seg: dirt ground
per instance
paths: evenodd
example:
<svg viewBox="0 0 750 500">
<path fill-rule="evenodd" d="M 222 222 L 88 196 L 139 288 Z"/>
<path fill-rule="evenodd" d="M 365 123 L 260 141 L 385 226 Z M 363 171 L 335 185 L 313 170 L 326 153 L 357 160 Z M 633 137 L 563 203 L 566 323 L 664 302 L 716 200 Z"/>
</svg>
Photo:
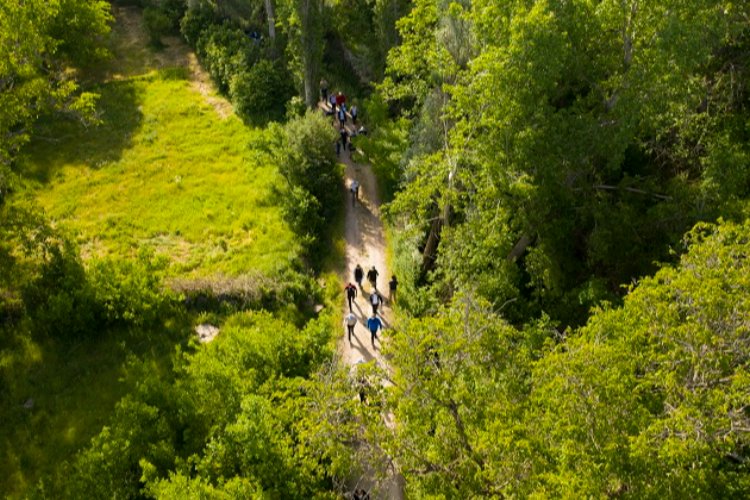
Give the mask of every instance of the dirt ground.
<svg viewBox="0 0 750 500">
<path fill-rule="evenodd" d="M 115 22 L 113 30 L 117 33 L 117 45 L 112 47 L 113 57 L 105 78 L 117 80 L 148 73 L 155 68 L 187 68 L 190 84 L 218 114 L 223 120 L 233 113 L 231 104 L 227 99 L 217 93 L 208 73 L 201 67 L 194 52 L 177 36 L 162 37 L 163 47 L 157 50 L 147 46 L 148 35 L 145 30 L 141 9 L 131 6 L 120 6 L 112 5 Z"/>
</svg>

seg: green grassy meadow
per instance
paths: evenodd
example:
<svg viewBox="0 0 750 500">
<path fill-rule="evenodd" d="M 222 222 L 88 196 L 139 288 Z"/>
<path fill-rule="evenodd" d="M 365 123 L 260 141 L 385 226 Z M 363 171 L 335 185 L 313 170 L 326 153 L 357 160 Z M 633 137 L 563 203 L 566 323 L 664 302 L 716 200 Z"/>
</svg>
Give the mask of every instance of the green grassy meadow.
<svg viewBox="0 0 750 500">
<path fill-rule="evenodd" d="M 169 256 L 174 265 L 172 272 L 181 276 L 238 275 L 251 270 L 274 273 L 288 267 L 295 258 L 298 250 L 291 232 L 283 221 L 274 190 L 281 180 L 267 152 L 254 151 L 249 144 L 267 144 L 269 131 L 250 129 L 234 116 L 223 118 L 191 87 L 184 70 L 178 68 L 158 71 L 144 76 L 102 84 L 94 90 L 100 93 L 99 112 L 102 123 L 96 127 L 85 127 L 76 122 L 56 120 L 45 124 L 20 161 L 20 170 L 39 203 L 56 223 L 74 234 L 84 256 L 130 256 L 143 246 Z"/>
</svg>

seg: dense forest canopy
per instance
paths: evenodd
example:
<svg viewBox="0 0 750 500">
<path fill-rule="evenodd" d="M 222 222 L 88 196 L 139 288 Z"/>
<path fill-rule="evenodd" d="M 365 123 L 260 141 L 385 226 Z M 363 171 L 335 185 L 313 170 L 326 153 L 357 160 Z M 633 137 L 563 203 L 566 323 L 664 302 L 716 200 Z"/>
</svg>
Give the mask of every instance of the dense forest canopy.
<svg viewBox="0 0 750 500">
<path fill-rule="evenodd" d="M 750 3 L 721 0 L 430 1 L 214 0 L 23 0 L 0 4 L 0 403 L 0 461 L 7 472 L 0 488 L 10 498 L 339 498 L 351 492 L 351 478 L 402 476 L 407 498 L 602 497 L 655 498 L 738 498 L 750 496 L 750 222 Z M 400 281 L 397 319 L 382 346 L 389 366 L 367 363 L 352 370 L 336 356 L 342 306 L 339 269 L 343 171 L 332 146 L 338 135 L 318 108 L 321 78 L 359 104 L 368 135 L 357 138 L 357 158 L 372 165 L 385 200 L 392 268 Z M 193 339 L 196 325 L 217 324 L 222 333 L 207 346 Z"/>
</svg>

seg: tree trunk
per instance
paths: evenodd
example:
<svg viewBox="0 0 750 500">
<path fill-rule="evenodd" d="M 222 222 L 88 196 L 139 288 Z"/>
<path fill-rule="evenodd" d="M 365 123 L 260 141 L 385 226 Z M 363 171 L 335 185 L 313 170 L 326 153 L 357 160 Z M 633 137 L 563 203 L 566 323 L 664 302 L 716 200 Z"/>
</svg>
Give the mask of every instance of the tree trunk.
<svg viewBox="0 0 750 500">
<path fill-rule="evenodd" d="M 305 101 L 308 107 L 312 108 L 316 107 L 318 94 L 317 90 L 316 79 L 318 72 L 318 36 L 319 26 L 318 28 L 320 4 L 318 0 L 301 0 L 300 11 L 301 25 L 301 37 L 303 68 L 303 80 Z"/>
<path fill-rule="evenodd" d="M 268 36 L 272 46 L 275 42 L 276 35 L 275 28 L 275 12 L 273 2 L 272 0 L 264 0 L 267 17 L 268 27 Z"/>
<path fill-rule="evenodd" d="M 436 262 L 438 245 L 440 240 L 441 231 L 443 226 L 443 217 L 435 217 L 432 222 L 428 238 L 422 253 L 422 260 L 421 273 L 423 277 L 429 272 L 433 270 Z"/>
</svg>

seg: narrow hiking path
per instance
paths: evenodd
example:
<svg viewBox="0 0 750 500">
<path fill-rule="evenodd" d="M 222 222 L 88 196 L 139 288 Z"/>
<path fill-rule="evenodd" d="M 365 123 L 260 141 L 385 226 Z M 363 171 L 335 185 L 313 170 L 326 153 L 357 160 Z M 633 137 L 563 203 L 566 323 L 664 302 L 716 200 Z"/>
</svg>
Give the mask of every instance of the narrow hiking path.
<svg viewBox="0 0 750 500">
<path fill-rule="evenodd" d="M 385 233 L 380 217 L 380 204 L 376 179 L 370 166 L 356 163 L 349 156 L 349 152 L 342 152 L 339 160 L 346 165 L 345 180 L 347 188 L 354 179 L 360 183 L 359 200 L 352 206 L 349 189 L 347 193 L 345 225 L 346 257 L 346 265 L 343 278 L 345 283 L 354 281 L 354 270 L 357 264 L 361 265 L 366 272 L 374 265 L 379 273 L 377 288 L 384 300 L 384 304 L 379 310 L 379 315 L 386 331 L 379 333 L 379 340 L 372 347 L 370 333 L 366 326 L 367 319 L 371 316 L 372 310 L 369 301 L 370 294 L 374 292 L 367 279 L 363 280 L 363 288 L 358 290 L 357 298 L 353 305 L 353 311 L 359 320 L 351 344 L 343 336 L 339 345 L 342 358 L 349 365 L 375 360 L 385 369 L 385 362 L 382 356 L 381 343 L 385 341 L 393 320 L 393 315 L 388 295 L 388 285 L 391 275 L 387 266 Z M 348 303 L 344 297 L 342 313 L 348 312 Z"/>
<path fill-rule="evenodd" d="M 387 265 L 385 232 L 380 216 L 380 203 L 377 181 L 370 165 L 354 162 L 349 151 L 341 151 L 339 161 L 345 165 L 346 198 L 345 203 L 345 255 L 346 261 L 343 271 L 341 288 L 342 304 L 342 319 L 349 311 L 348 303 L 342 288 L 349 282 L 355 283 L 354 270 L 357 264 L 361 265 L 365 273 L 374 265 L 379 274 L 376 285 L 384 301 L 378 311 L 384 330 L 379 333 L 374 348 L 371 342 L 371 335 L 366 325 L 368 319 L 373 314 L 369 300 L 370 294 L 375 291 L 365 277 L 352 306 L 352 312 L 357 316 L 358 322 L 350 343 L 347 338 L 345 326 L 341 323 L 341 337 L 337 348 L 343 362 L 352 369 L 360 363 L 374 362 L 385 371 L 389 371 L 388 363 L 382 353 L 382 344 L 387 343 L 394 318 L 388 287 L 392 275 Z M 364 476 L 352 479 L 351 489 L 362 488 L 368 492 L 372 500 L 378 499 L 399 500 L 404 498 L 404 485 L 402 475 L 390 473 L 386 478 L 378 478 L 370 466 L 364 463 Z M 349 188 L 354 179 L 360 184 L 359 198 L 353 205 Z M 394 426 L 392 415 L 383 415 L 384 425 Z M 353 133 L 354 127 L 349 119 L 346 125 L 348 131 Z M 320 109 L 327 112 L 330 108 L 321 103 Z M 382 380 L 384 386 L 390 385 L 390 381 Z M 334 119 L 334 128 L 339 129 Z"/>
</svg>

